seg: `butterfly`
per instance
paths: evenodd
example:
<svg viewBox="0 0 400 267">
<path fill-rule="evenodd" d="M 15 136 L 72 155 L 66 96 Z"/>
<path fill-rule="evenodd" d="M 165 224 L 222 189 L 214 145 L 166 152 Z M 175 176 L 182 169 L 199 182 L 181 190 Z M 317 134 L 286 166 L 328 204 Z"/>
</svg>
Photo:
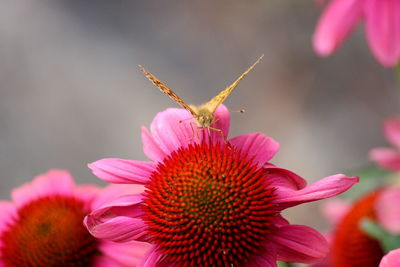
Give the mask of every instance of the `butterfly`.
<svg viewBox="0 0 400 267">
<path fill-rule="evenodd" d="M 169 88 L 152 74 L 139 64 L 139 68 L 151 82 L 163 92 L 185 109 L 193 116 L 199 129 L 205 129 L 219 131 L 222 135 L 222 131 L 219 129 L 210 126 L 216 121 L 214 114 L 219 105 L 221 105 L 232 92 L 242 79 L 260 62 L 264 55 L 262 55 L 259 59 L 244 72 L 230 85 L 223 90 L 217 95 L 207 102 L 199 106 L 191 105 L 187 104 L 177 95 Z"/>
</svg>

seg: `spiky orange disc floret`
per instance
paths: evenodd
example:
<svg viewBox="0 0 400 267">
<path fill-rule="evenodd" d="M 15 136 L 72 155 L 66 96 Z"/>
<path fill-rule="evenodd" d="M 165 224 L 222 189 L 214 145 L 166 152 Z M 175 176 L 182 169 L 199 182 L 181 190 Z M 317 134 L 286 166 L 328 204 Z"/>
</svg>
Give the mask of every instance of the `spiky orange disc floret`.
<svg viewBox="0 0 400 267">
<path fill-rule="evenodd" d="M 273 221 L 278 212 L 275 205 L 270 202 L 275 198 L 274 193 L 275 189 L 266 182 L 266 172 L 245 155 L 226 146 L 201 144 L 188 146 L 173 153 L 161 163 L 152 175 L 146 190 L 144 202 L 145 220 L 150 235 L 159 248 L 159 251 L 165 255 L 164 261 L 174 266 L 244 266 L 253 255 L 261 252 L 269 234 L 274 230 Z"/>
<path fill-rule="evenodd" d="M 383 252 L 379 244 L 376 240 L 369 238 L 360 228 L 360 223 L 362 219 L 367 218 L 372 220 L 376 220 L 376 214 L 374 208 L 375 202 L 379 194 L 379 190 L 362 198 L 357 202 L 356 202 L 348 213 L 338 225 L 334 235 L 332 247 L 332 262 L 334 267 L 349 267 L 351 266 L 374 267 L 378 266 L 380 261 L 383 256 Z"/>
<path fill-rule="evenodd" d="M 2 259 L 6 264 L 6 266 L 16 266 L 20 267 L 31 266 L 89 266 L 93 261 L 95 255 L 98 254 L 98 246 L 97 241 L 84 227 L 82 222 L 86 212 L 85 213 L 83 202 L 72 197 L 60 196 L 51 196 L 38 199 L 27 204 L 18 210 L 18 216 L 0 238 L 2 242 L 1 253 Z"/>
</svg>

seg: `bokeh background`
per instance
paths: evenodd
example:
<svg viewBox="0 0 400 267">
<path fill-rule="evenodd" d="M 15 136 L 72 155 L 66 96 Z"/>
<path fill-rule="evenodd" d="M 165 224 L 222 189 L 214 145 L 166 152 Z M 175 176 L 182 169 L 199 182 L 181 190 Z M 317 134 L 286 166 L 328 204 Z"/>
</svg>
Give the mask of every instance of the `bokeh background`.
<svg viewBox="0 0 400 267">
<path fill-rule="evenodd" d="M 327 59 L 318 58 L 312 50 L 311 39 L 321 8 L 313 0 L 187 1 L 171 0 L 167 1 L 151 0 L 145 1 L 123 0 L 83 1 L 75 0 L 55 1 L 3 0 L 0 14 L 0 199 L 8 199 L 11 189 L 52 168 L 69 169 L 79 183 L 94 183 L 105 184 L 92 175 L 86 164 L 104 157 L 115 157 L 146 160 L 141 148 L 140 125 L 148 126 L 157 112 L 177 105 L 151 84 L 137 68 L 140 63 L 165 82 L 189 103 L 202 104 L 230 83 L 263 53 L 265 58 L 241 83 L 226 102 L 230 109 L 246 109 L 246 114 L 232 114 L 231 136 L 258 131 L 270 135 L 281 143 L 281 150 L 272 162 L 299 174 L 310 182 L 335 173 L 347 173 L 370 164 L 366 155 L 372 147 L 386 145 L 381 129 L 383 119 L 398 114 L 399 94 L 393 70 L 383 68 L 373 59 L 365 42 L 363 30 L 359 28 L 336 54 Z M 324 224 L 315 204 L 291 209 L 287 215 L 292 222 L 323 228 Z"/>
</svg>

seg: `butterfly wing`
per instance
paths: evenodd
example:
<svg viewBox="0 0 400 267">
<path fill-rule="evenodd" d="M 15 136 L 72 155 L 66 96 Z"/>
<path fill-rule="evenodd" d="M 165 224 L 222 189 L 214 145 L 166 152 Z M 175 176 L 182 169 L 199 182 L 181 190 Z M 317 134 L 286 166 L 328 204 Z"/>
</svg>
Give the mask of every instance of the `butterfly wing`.
<svg viewBox="0 0 400 267">
<path fill-rule="evenodd" d="M 214 113 L 218 106 L 224 102 L 225 100 L 239 83 L 260 61 L 263 57 L 265 55 L 262 55 L 259 59 L 242 74 L 230 85 L 216 96 L 214 97 L 208 102 L 202 105 L 203 107 L 208 109 L 210 112 Z"/>
<path fill-rule="evenodd" d="M 188 105 L 177 95 L 163 83 L 160 81 L 152 74 L 143 67 L 139 65 L 139 68 L 151 82 L 163 92 L 163 93 L 167 95 L 181 106 L 188 111 L 196 118 L 197 116 L 196 112 Z"/>
</svg>

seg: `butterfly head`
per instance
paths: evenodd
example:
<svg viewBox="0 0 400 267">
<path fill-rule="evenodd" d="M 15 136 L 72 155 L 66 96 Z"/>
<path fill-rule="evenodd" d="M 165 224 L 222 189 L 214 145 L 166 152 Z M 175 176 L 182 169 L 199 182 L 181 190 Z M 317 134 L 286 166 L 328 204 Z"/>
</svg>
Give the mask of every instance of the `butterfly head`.
<svg viewBox="0 0 400 267">
<path fill-rule="evenodd" d="M 198 125 L 203 128 L 209 128 L 215 121 L 214 114 L 207 109 L 205 108 L 201 108 L 195 113 L 197 113 L 196 118 L 195 118 L 197 122 Z"/>
</svg>

